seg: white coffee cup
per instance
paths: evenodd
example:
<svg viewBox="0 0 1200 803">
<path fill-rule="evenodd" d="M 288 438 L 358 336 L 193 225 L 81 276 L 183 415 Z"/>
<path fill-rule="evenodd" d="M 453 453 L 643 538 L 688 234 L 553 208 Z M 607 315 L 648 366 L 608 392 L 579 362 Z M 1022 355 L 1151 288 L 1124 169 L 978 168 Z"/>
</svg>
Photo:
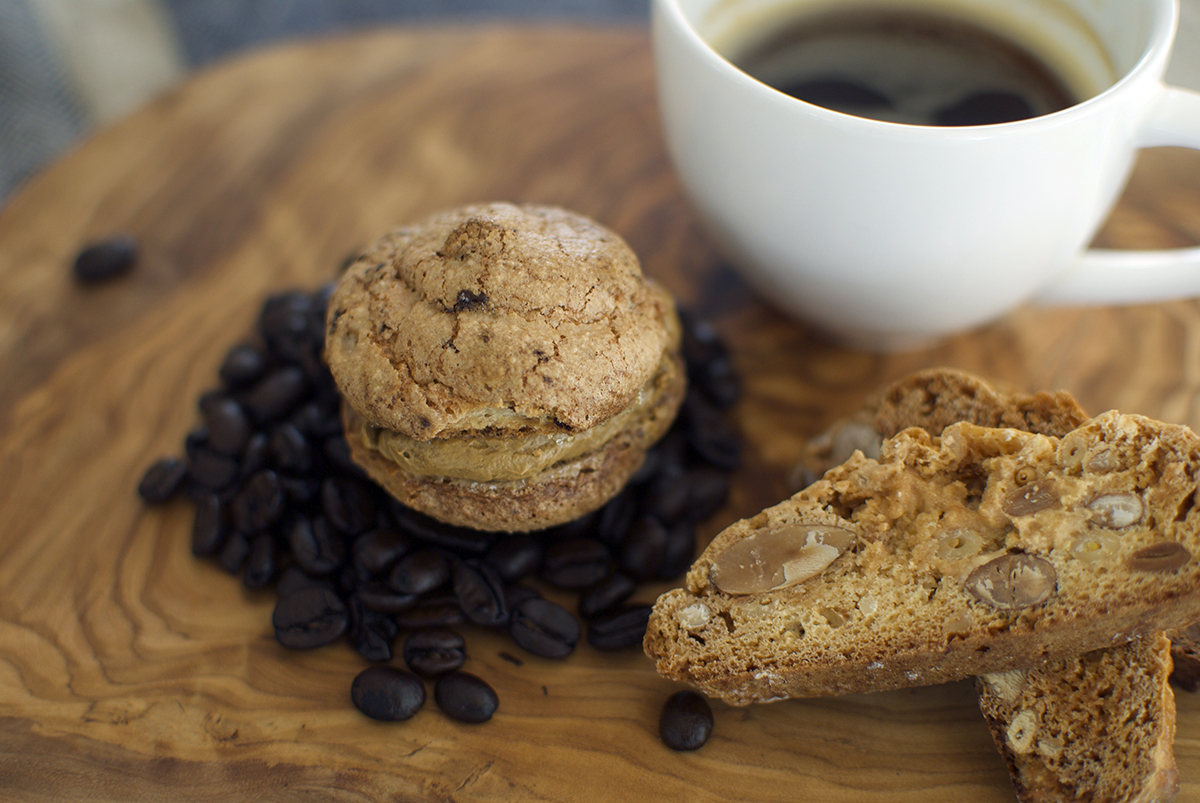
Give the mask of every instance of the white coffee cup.
<svg viewBox="0 0 1200 803">
<path fill-rule="evenodd" d="M 1200 148 L 1200 95 L 1162 84 L 1177 21 L 1177 0 L 653 0 L 652 31 L 660 105 L 669 152 L 688 196 L 719 250 L 771 301 L 847 345 L 881 352 L 910 348 L 995 319 L 1021 303 L 1098 304 L 1145 302 L 1200 295 L 1200 248 L 1142 252 L 1087 249 L 1125 185 L 1138 148 L 1169 145 Z M 1063 61 L 1050 66 L 1095 83 L 1098 93 L 1061 111 L 1013 122 L 982 126 L 948 127 L 900 124 L 844 114 L 798 100 L 759 81 L 733 65 L 718 51 L 737 31 L 797 7 L 899 6 L 953 13 L 966 9 L 971 18 Z"/>
</svg>

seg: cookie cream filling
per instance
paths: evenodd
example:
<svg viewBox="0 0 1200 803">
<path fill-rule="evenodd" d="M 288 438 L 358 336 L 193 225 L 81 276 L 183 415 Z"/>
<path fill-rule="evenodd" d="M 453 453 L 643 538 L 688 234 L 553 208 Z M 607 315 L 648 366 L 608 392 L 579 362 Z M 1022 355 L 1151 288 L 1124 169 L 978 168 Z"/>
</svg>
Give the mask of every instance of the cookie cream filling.
<svg viewBox="0 0 1200 803">
<path fill-rule="evenodd" d="M 599 449 L 622 432 L 641 426 L 648 419 L 653 418 L 659 401 L 670 385 L 677 368 L 675 359 L 669 353 L 664 355 L 654 375 L 639 391 L 633 402 L 615 415 L 595 426 L 577 433 L 553 433 L 522 436 L 466 435 L 422 441 L 363 422 L 360 436 L 363 444 L 399 466 L 402 471 L 413 477 L 445 477 L 482 482 L 520 480 L 539 474 L 557 463 L 572 460 Z"/>
</svg>

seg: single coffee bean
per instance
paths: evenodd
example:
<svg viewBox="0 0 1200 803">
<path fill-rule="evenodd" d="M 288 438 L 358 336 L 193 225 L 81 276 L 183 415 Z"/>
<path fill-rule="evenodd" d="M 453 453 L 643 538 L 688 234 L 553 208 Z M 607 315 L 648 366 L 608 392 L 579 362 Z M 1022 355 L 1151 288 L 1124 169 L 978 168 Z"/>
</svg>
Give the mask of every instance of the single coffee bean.
<svg viewBox="0 0 1200 803">
<path fill-rule="evenodd" d="M 639 581 L 647 581 L 657 577 L 661 571 L 665 560 L 668 541 L 668 530 L 659 519 L 652 515 L 645 515 L 635 521 L 622 543 L 619 552 L 619 562 L 622 571 Z"/>
<path fill-rule="evenodd" d="M 351 687 L 351 698 L 354 705 L 360 712 L 373 719 L 383 721 L 403 721 L 412 718 L 424 705 L 426 698 L 425 686 L 421 680 L 410 672 L 391 666 L 378 665 L 366 668 L 355 677 Z"/>
<path fill-rule="evenodd" d="M 637 581 L 625 573 L 617 572 L 582 592 L 579 599 L 578 608 L 580 615 L 587 619 L 613 610 L 634 594 L 638 586 Z"/>
<path fill-rule="evenodd" d="M 412 549 L 411 541 L 398 531 L 390 528 L 376 528 L 360 535 L 353 543 L 351 549 L 351 561 L 353 565 L 360 567 L 366 576 L 385 574 L 394 566 L 396 562 Z"/>
<path fill-rule="evenodd" d="M 403 651 L 404 661 L 412 671 L 423 677 L 432 678 L 458 670 L 466 661 L 466 647 L 464 638 L 455 631 L 447 627 L 430 627 L 413 632 L 405 640 Z"/>
<path fill-rule="evenodd" d="M 254 420 L 260 424 L 284 417 L 303 399 L 308 388 L 308 382 L 302 370 L 298 367 L 289 365 L 276 369 L 268 374 L 251 388 L 246 398 L 246 408 Z"/>
<path fill-rule="evenodd" d="M 695 558 L 696 542 L 694 525 L 689 521 L 682 521 L 668 528 L 666 546 L 662 565 L 657 578 L 661 580 L 672 580 L 685 573 L 691 566 Z"/>
<path fill-rule="evenodd" d="M 627 482 L 627 486 L 634 487 L 642 485 L 657 476 L 663 465 L 663 452 L 656 448 L 648 450 L 642 464 Z"/>
<path fill-rule="evenodd" d="M 688 443 L 699 457 L 714 466 L 730 471 L 737 469 L 741 463 L 741 439 L 737 431 L 722 412 L 697 395 L 688 394 L 682 410 Z"/>
<path fill-rule="evenodd" d="M 188 472 L 187 462 L 177 457 L 169 456 L 158 460 L 147 469 L 138 485 L 139 496 L 148 504 L 160 504 L 169 500 L 180 487 Z"/>
<path fill-rule="evenodd" d="M 531 533 L 518 533 L 497 539 L 488 551 L 483 562 L 494 569 L 504 581 L 510 583 L 524 578 L 535 572 L 541 563 L 544 549 L 540 539 Z"/>
<path fill-rule="evenodd" d="M 228 535 L 217 557 L 219 565 L 227 572 L 232 575 L 239 574 L 250 552 L 250 543 L 248 534 L 235 530 Z"/>
<path fill-rule="evenodd" d="M 239 466 L 235 459 L 220 454 L 204 446 L 199 446 L 194 449 L 189 469 L 190 476 L 198 485 L 211 490 L 220 490 L 227 487 L 237 479 L 239 472 Z"/>
<path fill-rule="evenodd" d="M 193 522 L 191 549 L 195 556 L 211 556 L 217 554 L 224 545 L 228 532 L 225 511 L 225 505 L 215 493 L 203 492 L 195 501 L 195 514 Z"/>
<path fill-rule="evenodd" d="M 276 638 L 283 646 L 293 649 L 311 649 L 330 643 L 346 632 L 349 622 L 349 611 L 340 598 L 331 590 L 317 587 L 300 590 L 279 598 L 274 609 L 272 620 Z"/>
<path fill-rule="evenodd" d="M 683 519 L 687 516 L 690 491 L 690 480 L 687 471 L 663 472 L 646 485 L 643 508 L 660 522 L 672 524 Z"/>
<path fill-rule="evenodd" d="M 243 566 L 242 580 L 245 587 L 254 590 L 265 588 L 273 583 L 278 573 L 278 557 L 275 538 L 271 532 L 260 532 L 251 538 L 249 544 L 249 551 Z"/>
<path fill-rule="evenodd" d="M 323 588 L 332 589 L 328 579 L 311 576 L 297 565 L 291 565 L 284 569 L 280 574 L 275 584 L 276 593 L 281 597 L 308 588 Z"/>
<path fill-rule="evenodd" d="M 249 344 L 239 344 L 228 351 L 219 369 L 219 377 L 228 387 L 237 388 L 246 386 L 258 380 L 265 374 L 268 364 L 265 353 L 256 346 Z"/>
<path fill-rule="evenodd" d="M 474 567 L 457 560 L 452 567 L 452 583 L 455 596 L 461 609 L 468 620 L 481 626 L 502 626 L 508 623 L 509 613 L 507 608 L 503 583 L 497 572 L 489 566 Z"/>
<path fill-rule="evenodd" d="M 400 530 L 413 538 L 426 544 L 459 553 L 464 556 L 483 556 L 498 534 L 444 524 L 410 509 L 393 500 L 389 500 L 391 513 Z"/>
<path fill-rule="evenodd" d="M 728 356 L 728 351 L 715 328 L 710 322 L 701 318 L 689 310 L 680 309 L 678 313 L 682 324 L 682 350 L 689 369 L 706 365 L 710 362 Z"/>
<path fill-rule="evenodd" d="M 197 452 L 206 445 L 209 433 L 207 426 L 201 425 L 187 432 L 184 443 L 185 447 L 185 452 L 189 461 L 193 460 Z"/>
<path fill-rule="evenodd" d="M 325 438 L 342 432 L 342 425 L 337 405 L 325 405 L 318 401 L 306 402 L 298 407 L 289 420 L 292 425 L 305 435 L 321 440 Z"/>
<path fill-rule="evenodd" d="M 240 457 L 240 467 L 239 476 L 244 479 L 268 467 L 269 459 L 269 439 L 266 433 L 260 432 L 255 432 L 248 439 Z"/>
<path fill-rule="evenodd" d="M 392 644 L 398 633 L 398 626 L 390 615 L 366 608 L 359 597 L 351 597 L 347 606 L 351 613 L 351 625 L 350 630 L 351 642 L 355 650 L 367 660 L 381 663 L 390 661 L 393 655 Z"/>
<path fill-rule="evenodd" d="M 688 479 L 688 501 L 684 519 L 689 522 L 696 523 L 707 519 L 723 507 L 729 496 L 731 485 L 728 473 L 715 467 L 702 466 L 687 471 L 684 476 Z"/>
<path fill-rule="evenodd" d="M 278 521 L 284 509 L 285 497 L 277 475 L 273 471 L 263 470 L 250 477 L 233 499 L 231 506 L 232 519 L 235 527 L 244 532 L 255 532 L 268 529 Z"/>
<path fill-rule="evenodd" d="M 435 684 L 434 695 L 436 703 L 445 714 L 453 719 L 467 723 L 480 723 L 490 720 L 498 706 L 498 698 L 495 691 L 486 682 L 474 675 L 459 670 L 439 677 Z"/>
<path fill-rule="evenodd" d="M 664 705 L 660 716 L 659 731 L 662 741 L 671 749 L 681 751 L 698 749 L 706 743 L 712 732 L 714 722 L 711 708 L 706 699 L 694 691 L 680 691 L 670 697 Z"/>
<path fill-rule="evenodd" d="M 594 648 L 604 651 L 611 651 L 640 646 L 643 641 L 652 606 L 646 605 L 625 606 L 609 613 L 595 617 L 588 622 L 587 640 Z"/>
<path fill-rule="evenodd" d="M 318 576 L 331 574 L 341 566 L 344 558 L 344 542 L 341 536 L 335 532 L 323 518 L 319 516 L 314 519 L 297 518 L 288 531 L 288 541 L 295 560 L 306 572 Z"/>
<path fill-rule="evenodd" d="M 604 545 L 598 541 L 586 538 L 576 538 L 571 540 L 554 543 L 547 547 L 540 576 L 547 582 L 559 588 L 577 590 L 593 585 L 605 577 L 610 573 L 610 555 Z"/>
<path fill-rule="evenodd" d="M 397 563 L 389 576 L 388 585 L 396 592 L 414 594 L 424 594 L 446 583 L 450 578 L 450 564 L 444 551 L 430 549 L 423 549 L 407 555 Z"/>
<path fill-rule="evenodd" d="M 315 501 L 320 496 L 321 481 L 313 478 L 299 477 L 291 477 L 284 475 L 279 475 L 279 482 L 287 499 L 294 503 L 304 504 Z"/>
<path fill-rule="evenodd" d="M 130 270 L 138 259 L 139 249 L 137 240 L 130 235 L 118 234 L 87 246 L 77 256 L 73 265 L 73 273 L 76 280 L 83 284 L 97 284 L 116 277 Z"/>
<path fill-rule="evenodd" d="M 398 614 L 411 608 L 420 600 L 417 594 L 404 594 L 393 591 L 385 585 L 372 582 L 359 582 L 353 593 L 362 603 L 365 608 L 375 611 L 388 614 Z"/>
<path fill-rule="evenodd" d="M 731 360 L 727 356 L 715 359 L 702 366 L 698 366 L 691 374 L 692 381 L 703 393 L 707 399 L 721 409 L 728 409 L 736 403 L 741 394 L 741 383 Z"/>
<path fill-rule="evenodd" d="M 331 524 L 341 532 L 350 535 L 356 535 L 367 530 L 377 522 L 377 506 L 375 493 L 368 484 L 349 477 L 331 477 L 322 482 L 321 495 L 322 510 Z"/>
<path fill-rule="evenodd" d="M 519 646 L 533 654 L 548 658 L 561 658 L 570 654 L 574 649 L 581 635 L 581 629 L 578 620 L 562 607 L 546 599 L 530 599 L 521 603 L 513 613 L 510 628 L 510 635 Z"/>
<path fill-rule="evenodd" d="M 202 406 L 205 423 L 209 431 L 207 446 L 220 454 L 235 457 L 242 453 L 253 431 L 249 418 L 238 403 L 233 398 L 221 397 L 209 401 Z"/>
<path fill-rule="evenodd" d="M 638 497 L 634 488 L 626 488 L 601 508 L 595 530 L 595 538 L 609 547 L 615 547 L 619 545 L 632 525 L 638 514 Z"/>
<path fill-rule="evenodd" d="M 298 360 L 316 348 L 318 333 L 314 333 L 311 326 L 313 303 L 311 296 L 301 292 L 285 292 L 271 297 L 264 304 L 259 322 L 259 329 L 271 350 L 283 359 Z"/>
<path fill-rule="evenodd" d="M 431 627 L 452 627 L 466 623 L 466 618 L 454 597 L 438 596 L 420 600 L 417 604 L 395 616 L 397 624 L 403 629 L 408 630 Z"/>
<path fill-rule="evenodd" d="M 314 457 L 307 438 L 296 426 L 289 422 L 285 422 L 272 428 L 269 445 L 274 464 L 280 470 L 297 474 L 304 474 L 310 471 L 314 463 Z"/>
</svg>

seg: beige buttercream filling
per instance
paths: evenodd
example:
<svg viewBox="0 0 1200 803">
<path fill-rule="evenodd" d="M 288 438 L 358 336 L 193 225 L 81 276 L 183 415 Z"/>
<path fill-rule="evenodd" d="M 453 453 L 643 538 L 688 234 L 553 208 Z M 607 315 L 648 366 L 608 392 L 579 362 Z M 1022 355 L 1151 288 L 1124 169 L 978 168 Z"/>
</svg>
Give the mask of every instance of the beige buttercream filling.
<svg viewBox="0 0 1200 803">
<path fill-rule="evenodd" d="M 483 482 L 525 479 L 537 475 L 557 463 L 571 460 L 597 450 L 622 432 L 632 428 L 651 413 L 667 387 L 673 368 L 672 357 L 665 353 L 656 373 L 639 391 L 633 402 L 614 416 L 586 430 L 576 433 L 555 433 L 518 436 L 463 435 L 420 442 L 398 432 L 379 428 L 364 421 L 361 432 L 362 443 L 396 464 L 405 473 L 414 477 L 444 477 Z"/>
</svg>

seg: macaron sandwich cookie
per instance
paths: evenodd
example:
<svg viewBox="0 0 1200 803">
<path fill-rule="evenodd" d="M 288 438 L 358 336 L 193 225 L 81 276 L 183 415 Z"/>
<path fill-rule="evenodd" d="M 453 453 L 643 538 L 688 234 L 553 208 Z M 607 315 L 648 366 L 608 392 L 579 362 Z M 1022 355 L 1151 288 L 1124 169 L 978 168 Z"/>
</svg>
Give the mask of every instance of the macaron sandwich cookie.
<svg viewBox="0 0 1200 803">
<path fill-rule="evenodd" d="M 402 503 L 446 523 L 488 531 L 532 531 L 568 522 L 596 509 L 618 492 L 643 462 L 647 449 L 668 430 L 684 396 L 686 380 L 680 349 L 680 326 L 673 300 L 664 289 L 643 275 L 635 254 L 619 236 L 581 215 L 556 207 L 494 203 L 462 207 L 392 231 L 367 248 L 341 277 L 328 308 L 325 356 L 343 399 L 343 421 L 353 460 Z"/>
</svg>

